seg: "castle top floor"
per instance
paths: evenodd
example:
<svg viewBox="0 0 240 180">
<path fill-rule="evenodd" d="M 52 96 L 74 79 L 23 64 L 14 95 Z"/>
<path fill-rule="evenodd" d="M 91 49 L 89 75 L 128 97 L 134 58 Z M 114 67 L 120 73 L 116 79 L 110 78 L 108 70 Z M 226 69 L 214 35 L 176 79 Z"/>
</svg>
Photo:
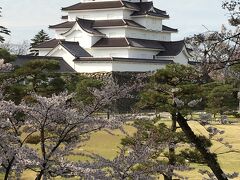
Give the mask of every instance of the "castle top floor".
<svg viewBox="0 0 240 180">
<path fill-rule="evenodd" d="M 81 3 L 85 3 L 94 2 L 99 2 L 112 1 L 117 1 L 115 0 L 80 0 Z M 131 2 L 141 2 L 139 1 L 144 2 L 148 2 L 152 0 L 126 0 L 124 1 Z"/>
</svg>

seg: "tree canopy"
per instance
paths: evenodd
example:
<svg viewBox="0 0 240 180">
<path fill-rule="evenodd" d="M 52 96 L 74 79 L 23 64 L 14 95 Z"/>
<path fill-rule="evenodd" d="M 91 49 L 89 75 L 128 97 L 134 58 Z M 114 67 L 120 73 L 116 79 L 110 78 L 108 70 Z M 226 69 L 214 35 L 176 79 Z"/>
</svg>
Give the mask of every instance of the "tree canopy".
<svg viewBox="0 0 240 180">
<path fill-rule="evenodd" d="M 31 52 L 35 52 L 38 53 L 35 51 L 31 50 L 34 46 L 38 45 L 46 41 L 50 40 L 50 38 L 48 34 L 42 29 L 43 30 L 41 30 L 35 35 L 33 39 L 31 39 L 30 48 Z"/>
<path fill-rule="evenodd" d="M 2 34 L 5 35 L 10 35 L 10 31 L 5 27 L 1 25 L 0 26 L 0 43 L 3 43 L 5 40 L 4 36 L 2 36 Z M 1 16 L 2 9 L 0 6 L 0 18 Z"/>
</svg>

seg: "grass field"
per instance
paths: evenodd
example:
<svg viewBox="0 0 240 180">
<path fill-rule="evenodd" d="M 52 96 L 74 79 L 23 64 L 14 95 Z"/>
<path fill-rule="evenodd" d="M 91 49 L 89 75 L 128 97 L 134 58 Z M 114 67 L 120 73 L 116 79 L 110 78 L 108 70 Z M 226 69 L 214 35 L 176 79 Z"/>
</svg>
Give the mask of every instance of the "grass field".
<svg viewBox="0 0 240 180">
<path fill-rule="evenodd" d="M 95 133 L 91 135 L 91 139 L 87 142 L 86 142 L 84 146 L 77 150 L 81 152 L 93 152 L 110 159 L 114 158 L 116 156 L 120 142 L 124 135 L 121 131 L 115 130 L 112 135 L 104 131 L 100 131 Z M 223 153 L 228 150 L 220 144 L 215 142 L 211 150 L 217 153 L 221 153 L 218 157 L 220 163 L 225 171 L 229 173 L 237 171 L 240 172 L 240 153 Z M 234 149 L 240 150 L 240 141 L 239 137 L 240 133 L 240 122 L 239 124 L 223 125 L 215 125 L 215 127 L 225 131 L 224 137 L 226 141 L 228 141 L 232 145 Z M 192 180 L 198 180 L 202 179 L 201 175 L 197 172 L 199 168 L 206 169 L 207 167 L 201 165 L 195 164 L 191 164 L 191 166 L 196 168 L 196 170 L 188 172 L 180 173 Z M 193 128 L 196 133 L 207 134 L 204 128 L 200 126 L 197 122 L 190 122 L 191 127 Z M 35 173 L 30 171 L 26 171 L 23 175 L 21 179 L 24 180 L 30 180 L 34 179 Z M 135 130 L 132 126 L 125 126 L 125 130 L 130 134 L 134 134 Z M 84 158 L 75 156 L 70 158 L 73 160 L 84 160 Z M 165 121 L 167 125 L 171 121 Z M 0 174 L 0 180 L 2 177 Z"/>
</svg>

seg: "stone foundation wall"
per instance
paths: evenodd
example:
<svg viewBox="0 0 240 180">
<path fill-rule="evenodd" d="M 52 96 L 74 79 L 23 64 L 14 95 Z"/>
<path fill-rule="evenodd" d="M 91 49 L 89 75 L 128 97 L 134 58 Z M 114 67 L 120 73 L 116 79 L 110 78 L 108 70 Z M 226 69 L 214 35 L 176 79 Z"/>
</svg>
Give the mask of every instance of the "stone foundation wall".
<svg viewBox="0 0 240 180">
<path fill-rule="evenodd" d="M 97 72 L 95 73 L 80 73 L 80 75 L 87 77 L 96 79 L 101 80 L 107 79 L 108 78 L 112 78 L 117 79 L 121 81 L 124 80 L 122 81 L 126 80 L 126 81 L 130 80 L 130 78 L 136 77 L 138 75 L 146 75 L 151 73 L 141 72 Z M 120 80 L 121 79 L 123 80 Z"/>
</svg>

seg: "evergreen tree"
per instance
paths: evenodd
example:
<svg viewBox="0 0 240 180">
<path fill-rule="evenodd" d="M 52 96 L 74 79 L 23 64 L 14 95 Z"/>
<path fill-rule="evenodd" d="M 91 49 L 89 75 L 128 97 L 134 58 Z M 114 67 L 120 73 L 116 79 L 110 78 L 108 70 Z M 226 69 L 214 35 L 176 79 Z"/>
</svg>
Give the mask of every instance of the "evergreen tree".
<svg viewBox="0 0 240 180">
<path fill-rule="evenodd" d="M 197 100 L 201 98 L 200 94 L 199 81 L 199 74 L 194 68 L 178 64 L 173 64 L 171 65 L 167 65 L 165 69 L 158 70 L 151 79 L 149 84 L 147 88 L 141 95 L 139 106 L 140 108 L 149 109 L 153 109 L 164 112 L 169 112 L 172 117 L 172 122 L 170 130 L 175 135 L 177 128 L 177 124 L 176 115 L 179 109 L 186 114 L 187 112 L 191 112 L 194 107 L 189 107 L 189 103 L 193 100 Z M 175 148 L 176 142 L 173 140 L 169 142 L 168 158 L 169 160 L 169 166 L 175 166 L 177 162 Z M 169 168 L 169 171 L 165 177 L 166 180 L 172 179 L 173 171 L 174 169 Z M 177 101 L 181 102 L 181 107 L 175 105 Z"/>
<path fill-rule="evenodd" d="M 10 31 L 5 27 L 0 25 L 0 43 L 2 43 L 6 40 L 5 39 L 1 34 L 10 35 Z M 1 13 L 1 9 L 2 9 L 0 6 L 0 13 Z M 1 14 L 0 15 L 1 18 Z"/>
<path fill-rule="evenodd" d="M 34 60 L 28 62 L 22 66 L 18 68 L 16 68 L 12 73 L 10 78 L 17 79 L 14 83 L 8 85 L 4 93 L 8 95 L 4 97 L 7 100 L 11 100 L 18 104 L 22 101 L 20 100 L 27 98 L 29 94 L 29 92 L 34 92 L 43 96 L 49 96 L 53 94 L 58 94 L 63 91 L 65 90 L 65 83 L 63 79 L 62 80 L 61 75 L 62 74 L 55 72 L 59 70 L 59 62 L 54 60 Z"/>
<path fill-rule="evenodd" d="M 197 106 L 201 104 L 202 99 L 204 96 L 204 88 L 202 87 L 206 82 L 203 74 L 199 73 L 196 68 L 191 67 L 177 64 L 173 64 L 171 65 L 167 65 L 165 69 L 161 69 L 154 74 L 146 90 L 142 94 L 140 103 L 140 107 L 145 108 L 154 108 L 158 110 L 171 113 L 172 118 L 172 124 L 170 130 L 174 135 L 177 131 L 177 122 L 189 141 L 195 145 L 197 151 L 193 152 L 193 151 L 186 152 L 181 154 L 185 157 L 192 154 L 196 152 L 201 155 L 200 160 L 208 165 L 211 169 L 215 176 L 219 179 L 223 180 L 227 179 L 224 174 L 218 162 L 215 154 L 208 151 L 209 144 L 205 144 L 201 136 L 196 136 L 192 129 L 188 124 L 188 119 L 184 118 L 181 114 L 187 115 L 191 113 L 191 111 L 198 109 Z M 176 150 L 175 146 L 177 142 L 173 139 L 173 140 L 169 142 L 168 155 L 168 165 L 174 167 L 177 163 L 176 154 Z M 174 172 L 174 169 L 169 168 L 169 170 L 164 178 L 167 180 L 172 180 Z M 209 131 L 211 134 L 211 129 Z M 202 157 L 204 161 L 201 160 Z"/>
<path fill-rule="evenodd" d="M 16 57 L 15 56 L 10 54 L 6 49 L 0 49 L 0 59 L 3 59 L 4 61 L 4 63 L 6 63 L 14 61 Z"/>
<path fill-rule="evenodd" d="M 228 111 L 233 111 L 237 109 L 237 99 L 236 95 L 237 89 L 232 86 L 234 85 L 229 84 L 215 83 L 211 83 L 207 85 L 211 90 L 206 92 L 207 105 L 206 110 L 216 115 L 218 113 L 221 115 Z"/>
<path fill-rule="evenodd" d="M 47 41 L 51 39 L 50 38 L 48 34 L 42 29 L 43 30 L 41 30 L 35 35 L 33 39 L 30 40 L 32 41 L 30 45 L 30 49 L 31 49 L 35 46 Z M 31 52 L 35 52 L 37 53 L 36 51 L 32 50 L 31 51 Z"/>
</svg>

